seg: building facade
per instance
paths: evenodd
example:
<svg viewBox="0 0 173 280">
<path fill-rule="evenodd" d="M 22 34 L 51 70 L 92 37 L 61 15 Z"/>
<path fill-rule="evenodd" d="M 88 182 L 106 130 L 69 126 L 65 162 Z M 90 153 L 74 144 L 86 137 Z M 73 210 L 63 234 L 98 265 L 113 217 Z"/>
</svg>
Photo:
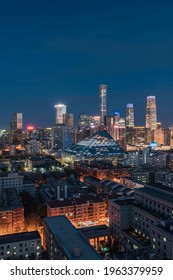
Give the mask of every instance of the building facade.
<svg viewBox="0 0 173 280">
<path fill-rule="evenodd" d="M 9 188 L 11 189 L 3 189 L 2 198 L 2 200 L 0 204 L 0 233 L 2 234 L 6 234 L 18 231 L 22 231 L 25 227 L 24 212 L 24 208 L 17 192 L 14 188 Z"/>
<path fill-rule="evenodd" d="M 113 234 L 117 239 L 123 247 L 125 251 L 133 250 L 138 249 L 142 249 L 146 247 L 164 259 L 173 259 L 173 224 L 172 220 L 173 210 L 173 193 L 171 188 L 163 187 L 146 185 L 142 188 L 135 189 L 134 194 L 134 200 L 122 199 L 115 199 L 109 202 L 109 222 L 112 229 Z"/>
<path fill-rule="evenodd" d="M 63 115 L 66 114 L 66 108 L 67 106 L 63 104 L 57 104 L 56 106 L 55 104 L 56 112 L 56 124 L 64 124 L 64 119 Z"/>
<path fill-rule="evenodd" d="M 35 232 L 26 232 L 20 233 L 1 236 L 0 237 L 0 259 L 3 260 L 27 260 L 40 259 L 42 255 L 41 238 L 38 232 L 34 231 Z"/>
<path fill-rule="evenodd" d="M 127 104 L 126 115 L 126 127 L 130 128 L 128 127 L 134 127 L 134 108 L 133 104 Z"/>
<path fill-rule="evenodd" d="M 100 90 L 100 121 L 101 125 L 104 125 L 104 116 L 108 115 L 107 114 L 107 85 L 101 84 L 100 87 L 99 92 Z"/>
<path fill-rule="evenodd" d="M 47 207 L 47 216 L 49 217 L 65 215 L 75 226 L 80 227 L 86 225 L 91 225 L 102 224 L 107 223 L 108 216 L 107 211 L 107 204 L 102 198 L 96 197 L 92 197 L 94 198 L 80 198 L 72 200 L 56 201 L 52 201 L 48 202 Z"/>
<path fill-rule="evenodd" d="M 154 96 L 149 96 L 147 97 L 146 114 L 146 128 L 152 129 L 156 129 L 157 127 L 157 119 L 156 102 L 156 97 Z"/>
<path fill-rule="evenodd" d="M 54 149 L 61 150 L 65 150 L 71 147 L 73 140 L 73 138 L 72 129 L 68 126 L 62 124 L 60 125 L 53 126 L 52 131 L 52 148 Z"/>
</svg>

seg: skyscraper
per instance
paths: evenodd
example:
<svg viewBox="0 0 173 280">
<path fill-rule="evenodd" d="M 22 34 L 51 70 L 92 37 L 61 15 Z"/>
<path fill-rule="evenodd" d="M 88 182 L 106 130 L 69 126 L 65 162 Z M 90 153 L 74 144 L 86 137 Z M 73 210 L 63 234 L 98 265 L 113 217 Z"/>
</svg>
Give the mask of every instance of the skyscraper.
<svg viewBox="0 0 173 280">
<path fill-rule="evenodd" d="M 127 104 L 126 115 L 126 127 L 134 127 L 134 108 L 133 104 Z"/>
<path fill-rule="evenodd" d="M 14 113 L 13 116 L 12 122 L 10 122 L 10 143 L 16 145 L 21 144 L 22 140 L 22 136 L 23 122 L 23 114 L 21 113 Z"/>
<path fill-rule="evenodd" d="M 114 123 L 117 128 L 118 126 L 120 117 L 120 113 L 119 112 L 115 112 L 114 115 Z"/>
<path fill-rule="evenodd" d="M 80 129 L 84 127 L 89 127 L 87 128 L 91 127 L 91 125 L 93 122 L 93 117 L 92 115 L 80 114 L 78 124 L 78 126 Z"/>
<path fill-rule="evenodd" d="M 104 117 L 107 113 L 107 85 L 101 84 L 100 87 L 100 124 L 103 125 L 104 125 Z"/>
<path fill-rule="evenodd" d="M 152 129 L 156 129 L 157 127 L 157 120 L 156 103 L 156 97 L 154 96 L 148 96 L 147 98 L 146 115 L 146 128 Z"/>
<path fill-rule="evenodd" d="M 59 150 L 64 150 L 70 148 L 72 144 L 72 129 L 66 125 L 60 124 L 58 125 L 53 126 L 52 131 L 52 148 Z"/>
<path fill-rule="evenodd" d="M 66 114 L 66 108 L 67 106 L 63 104 L 57 104 L 56 106 L 55 104 L 56 112 L 56 124 L 63 124 L 64 122 L 64 116 L 62 115 Z"/>
<path fill-rule="evenodd" d="M 170 129 L 170 146 L 172 150 L 173 148 L 173 125 L 172 123 L 169 129 Z"/>
<path fill-rule="evenodd" d="M 13 116 L 13 120 L 12 127 L 13 125 L 13 130 L 22 130 L 23 128 L 23 114 L 21 113 L 14 113 Z"/>
<path fill-rule="evenodd" d="M 70 113 L 65 113 L 67 114 L 63 114 L 63 123 L 67 126 L 73 128 L 74 126 L 74 114 Z"/>
</svg>

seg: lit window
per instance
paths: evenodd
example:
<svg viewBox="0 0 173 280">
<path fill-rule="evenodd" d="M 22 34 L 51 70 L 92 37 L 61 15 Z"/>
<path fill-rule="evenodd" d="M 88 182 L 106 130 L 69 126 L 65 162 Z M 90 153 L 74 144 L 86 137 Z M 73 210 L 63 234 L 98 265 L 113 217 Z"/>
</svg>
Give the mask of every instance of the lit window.
<svg viewBox="0 0 173 280">
<path fill-rule="evenodd" d="M 166 237 L 163 237 L 163 241 L 166 242 L 167 241 Z"/>
</svg>

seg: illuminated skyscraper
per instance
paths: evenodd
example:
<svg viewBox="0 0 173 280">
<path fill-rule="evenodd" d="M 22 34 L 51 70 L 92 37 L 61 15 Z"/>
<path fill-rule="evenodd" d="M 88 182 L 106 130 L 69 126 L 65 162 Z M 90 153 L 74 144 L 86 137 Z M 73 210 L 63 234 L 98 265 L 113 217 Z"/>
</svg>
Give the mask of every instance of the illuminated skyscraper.
<svg viewBox="0 0 173 280">
<path fill-rule="evenodd" d="M 125 128 L 125 118 L 119 118 L 118 127 L 121 128 Z"/>
<path fill-rule="evenodd" d="M 157 127 L 157 120 L 156 103 L 156 97 L 154 96 L 148 96 L 147 98 L 146 115 L 146 128 L 152 129 L 156 129 Z"/>
<path fill-rule="evenodd" d="M 11 144 L 12 144 L 16 145 L 21 144 L 22 138 L 23 121 L 23 114 L 21 113 L 14 113 L 13 115 L 13 119 L 11 123 L 10 124 L 10 140 Z"/>
<path fill-rule="evenodd" d="M 101 84 L 100 87 L 100 124 L 103 125 L 104 125 L 104 116 L 106 116 L 107 112 L 107 85 Z"/>
<path fill-rule="evenodd" d="M 56 112 L 56 124 L 63 124 L 64 122 L 64 116 L 62 115 L 66 114 L 66 108 L 67 106 L 63 104 L 57 104 L 56 106 L 55 104 Z"/>
<path fill-rule="evenodd" d="M 87 127 L 91 127 L 91 125 L 93 122 L 93 117 L 92 115 L 80 114 L 78 123 L 78 127 L 80 128 Z"/>
<path fill-rule="evenodd" d="M 115 112 L 114 115 L 114 122 L 115 126 L 119 127 L 118 126 L 120 117 L 120 113 L 119 112 Z"/>
<path fill-rule="evenodd" d="M 127 104 L 126 115 L 126 127 L 134 127 L 134 109 L 133 104 Z"/>
<path fill-rule="evenodd" d="M 173 125 L 172 123 L 169 129 L 170 131 L 170 146 L 172 150 L 173 148 Z"/>
<path fill-rule="evenodd" d="M 22 130 L 23 128 L 23 114 L 21 113 L 14 113 L 13 116 L 13 130 Z"/>
</svg>

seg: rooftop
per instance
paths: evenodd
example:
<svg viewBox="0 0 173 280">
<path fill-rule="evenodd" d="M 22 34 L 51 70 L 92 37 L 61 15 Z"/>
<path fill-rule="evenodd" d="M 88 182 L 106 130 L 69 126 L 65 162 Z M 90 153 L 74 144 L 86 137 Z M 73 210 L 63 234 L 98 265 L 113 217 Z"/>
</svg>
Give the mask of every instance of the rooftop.
<svg viewBox="0 0 173 280">
<path fill-rule="evenodd" d="M 18 208 L 23 207 L 22 203 L 18 194 L 15 188 L 5 188 L 7 189 L 3 189 L 2 198 L 2 200 L 0 206 L 0 211 L 8 210 L 13 209 L 18 207 L 20 207 Z"/>
<path fill-rule="evenodd" d="M 144 187 L 139 189 L 135 189 L 135 193 L 142 193 L 140 192 L 147 194 L 151 196 L 157 197 L 162 200 L 172 203 L 173 203 L 173 190 L 170 188 L 164 187 L 166 188 L 161 188 L 153 186 L 145 185 Z"/>
<path fill-rule="evenodd" d="M 89 197 L 81 198 L 71 199 L 61 200 L 63 201 L 57 200 L 48 202 L 48 206 L 51 208 L 61 207 L 77 205 L 86 204 L 89 202 L 98 203 L 103 202 L 103 199 L 101 197 L 97 196 L 96 197 L 92 196 L 87 196 Z"/>
<path fill-rule="evenodd" d="M 122 198 L 124 199 L 120 198 L 115 198 L 117 199 L 112 199 L 111 201 L 119 205 L 120 206 L 124 206 L 129 205 L 133 203 L 133 198 L 128 199 L 130 198 Z"/>
<path fill-rule="evenodd" d="M 64 252 L 67 258 L 71 260 L 100 260 L 101 258 L 95 250 L 90 244 L 87 240 L 70 222 L 65 216 L 59 216 L 55 217 L 45 218 L 44 221 L 50 229 L 58 243 L 60 245 Z M 74 252 L 75 248 L 80 250 L 80 252 L 79 256 L 75 256 Z"/>
<path fill-rule="evenodd" d="M 0 243 L 1 245 L 11 243 L 26 241 L 36 239 L 41 239 L 41 238 L 38 231 L 35 231 L 31 232 L 26 232 L 22 233 L 12 234 L 1 236 L 0 237 Z"/>
</svg>

